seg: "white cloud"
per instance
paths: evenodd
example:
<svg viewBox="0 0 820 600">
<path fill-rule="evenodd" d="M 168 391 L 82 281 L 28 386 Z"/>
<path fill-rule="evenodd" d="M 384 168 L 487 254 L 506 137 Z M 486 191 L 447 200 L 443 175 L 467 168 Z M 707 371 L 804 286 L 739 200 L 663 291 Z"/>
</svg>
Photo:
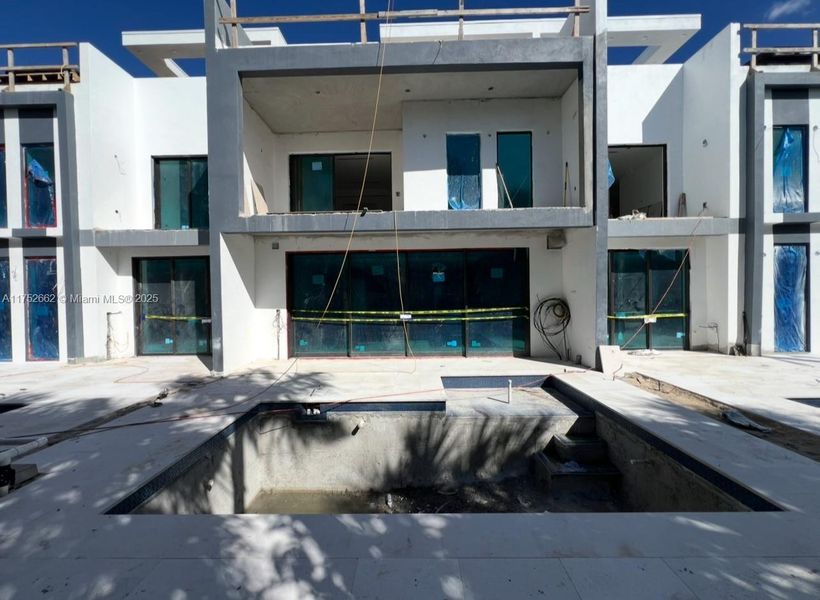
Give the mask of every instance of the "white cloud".
<svg viewBox="0 0 820 600">
<path fill-rule="evenodd" d="M 792 15 L 803 12 L 810 7 L 812 0 L 777 0 L 767 12 L 766 17 L 769 20 L 775 20 L 781 17 Z"/>
</svg>

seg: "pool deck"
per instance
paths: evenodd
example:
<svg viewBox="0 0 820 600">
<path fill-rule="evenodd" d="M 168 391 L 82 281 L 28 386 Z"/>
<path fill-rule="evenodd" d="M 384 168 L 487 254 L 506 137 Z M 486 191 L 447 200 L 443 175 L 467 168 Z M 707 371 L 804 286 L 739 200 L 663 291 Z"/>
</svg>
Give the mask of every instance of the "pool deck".
<svg viewBox="0 0 820 600">
<path fill-rule="evenodd" d="M 0 415 L 4 437 L 25 431 L 77 426 L 83 419 L 154 397 L 164 387 L 173 392 L 156 407 L 146 406 L 107 424 L 107 428 L 52 446 L 29 457 L 46 475 L 0 500 L 0 600 L 39 598 L 391 598 L 570 598 L 574 599 L 745 598 L 819 598 L 820 589 L 820 465 L 625 384 L 570 367 L 509 359 L 463 359 L 403 361 L 300 361 L 261 365 L 226 378 L 208 379 L 206 367 L 187 361 L 137 359 L 102 365 L 24 369 L 11 365 L 0 366 L 1 401 L 16 402 L 15 394 L 28 394 L 30 407 Z M 259 402 L 332 401 L 381 398 L 430 400 L 435 393 L 447 396 L 438 378 L 442 375 L 555 375 L 608 407 L 707 464 L 787 508 L 784 512 L 750 513 L 375 515 L 203 515 L 199 516 L 103 515 L 104 510 L 169 464 L 191 451 Z M 98 400 L 90 410 L 74 406 L 90 399 Z M 128 374 L 141 374 L 127 383 L 113 381 Z M 492 407 L 496 393 L 488 389 L 486 402 Z M 36 403 L 44 412 L 26 414 Z"/>
</svg>

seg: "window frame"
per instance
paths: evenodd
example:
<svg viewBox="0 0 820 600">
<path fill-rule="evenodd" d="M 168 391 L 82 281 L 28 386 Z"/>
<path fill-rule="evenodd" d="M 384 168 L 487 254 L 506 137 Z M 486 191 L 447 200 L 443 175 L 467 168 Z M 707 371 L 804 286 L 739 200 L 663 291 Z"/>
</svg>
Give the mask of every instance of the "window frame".
<svg viewBox="0 0 820 600">
<path fill-rule="evenodd" d="M 57 173 L 56 150 L 54 142 L 45 142 L 43 143 L 27 143 L 21 144 L 21 154 L 23 205 L 23 222 L 25 228 L 43 230 L 52 227 L 58 227 L 59 223 L 57 207 Z M 42 225 L 32 225 L 29 216 L 30 212 L 28 170 L 26 156 L 28 148 L 42 148 L 44 147 L 50 147 L 52 151 L 52 161 L 54 164 L 54 173 L 52 173 L 54 190 L 54 194 L 51 202 L 54 219 L 52 224 Z"/>
<path fill-rule="evenodd" d="M 809 159 L 810 129 L 808 124 L 795 124 L 779 123 L 771 126 L 771 134 L 772 148 L 771 155 L 772 165 L 771 169 L 772 185 L 770 190 L 771 196 L 771 213 L 776 215 L 789 214 L 804 214 L 809 212 L 810 176 L 809 170 L 810 168 Z M 775 209 L 775 192 L 774 171 L 776 166 L 775 161 L 775 154 L 777 150 L 775 143 L 775 132 L 779 129 L 800 129 L 802 132 L 802 163 L 803 205 L 803 211 L 795 213 L 779 212 Z"/>
<path fill-rule="evenodd" d="M 662 210 L 661 218 L 669 218 L 669 175 L 668 152 L 668 144 L 664 143 L 651 144 L 612 144 L 607 146 L 607 153 L 608 159 L 611 165 L 610 152 L 614 149 L 620 149 L 627 150 L 637 148 L 656 148 L 661 150 L 663 165 L 663 187 Z M 615 215 L 612 211 L 611 202 L 608 208 L 609 219 L 616 219 L 622 215 Z M 607 197 L 610 198 L 611 190 L 608 190 Z"/>
<path fill-rule="evenodd" d="M 153 194 L 154 230 L 176 231 L 191 230 L 208 230 L 209 228 L 196 228 L 191 225 L 193 218 L 193 201 L 192 197 L 193 185 L 193 165 L 194 161 L 204 161 L 207 169 L 208 167 L 208 156 L 207 155 L 162 155 L 152 156 L 153 172 Z M 187 228 L 181 228 L 174 229 L 162 227 L 161 219 L 162 215 L 162 202 L 160 168 L 160 161 L 187 161 L 187 172 L 188 190 L 187 195 L 189 223 Z M 209 212 L 210 206 L 209 189 L 208 192 L 208 226 L 210 226 L 210 218 Z"/>
<path fill-rule="evenodd" d="M 501 137 L 505 135 L 527 135 L 529 138 L 529 163 L 530 195 L 530 201 L 529 206 L 523 207 L 513 207 L 516 208 L 533 208 L 535 205 L 535 188 L 533 142 L 534 132 L 531 130 L 511 130 L 507 131 L 496 131 L 496 167 L 500 169 L 499 150 Z M 509 208 L 506 196 L 500 195 L 503 190 L 499 189 L 498 208 Z M 498 178 L 498 171 L 495 176 Z M 480 154 L 479 156 L 479 165 L 480 163 Z"/>
<path fill-rule="evenodd" d="M 478 184 L 479 198 L 478 207 L 472 210 L 480 210 L 484 209 L 484 201 L 482 157 L 482 147 L 483 145 L 481 132 L 471 131 L 465 131 L 461 132 L 453 131 L 449 131 L 445 133 L 445 144 L 444 148 L 445 154 L 445 186 L 446 192 L 445 196 L 446 210 L 471 210 L 469 209 L 455 209 L 450 206 L 449 197 L 449 178 L 451 175 L 450 171 L 449 152 L 448 153 L 449 139 L 452 137 L 471 137 L 477 139 L 478 143 L 478 153 L 477 157 L 478 169 Z"/>
<path fill-rule="evenodd" d="M 309 153 L 290 153 L 288 159 L 289 189 L 289 207 L 291 213 L 303 213 L 310 214 L 316 212 L 326 213 L 337 212 L 351 213 L 356 211 L 337 208 L 336 183 L 336 158 L 341 157 L 366 157 L 368 152 L 331 152 L 321 153 L 311 152 Z M 332 195 L 331 202 L 332 208 L 328 211 L 307 211 L 302 208 L 303 202 L 301 195 L 301 186 L 296 186 L 296 177 L 300 161 L 311 159 L 329 159 L 331 164 L 331 189 Z M 394 210 L 393 205 L 393 151 L 374 151 L 369 153 L 371 157 L 380 156 L 386 156 L 389 162 L 388 169 L 390 180 L 390 193 L 388 197 L 389 211 Z M 373 208 L 372 210 L 386 210 L 382 208 Z"/>
</svg>

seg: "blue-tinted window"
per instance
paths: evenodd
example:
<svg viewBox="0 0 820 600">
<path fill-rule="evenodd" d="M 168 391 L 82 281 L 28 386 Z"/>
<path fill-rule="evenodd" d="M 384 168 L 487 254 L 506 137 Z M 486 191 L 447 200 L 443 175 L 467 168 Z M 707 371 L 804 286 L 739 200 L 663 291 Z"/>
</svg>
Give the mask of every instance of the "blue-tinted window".
<svg viewBox="0 0 820 600">
<path fill-rule="evenodd" d="M 24 146 L 24 163 L 25 167 L 24 190 L 26 201 L 25 222 L 28 227 L 40 228 L 56 226 L 57 222 L 54 148 L 53 144 L 40 144 Z"/>
<path fill-rule="evenodd" d="M 10 275 L 9 260 L 6 258 L 0 258 L 0 360 L 6 361 L 12 359 L 12 342 L 11 319 L 11 305 L 9 297 L 10 291 Z"/>
<path fill-rule="evenodd" d="M 156 227 L 160 229 L 207 229 L 209 224 L 208 201 L 208 175 L 207 158 L 164 158 L 155 160 Z"/>
<path fill-rule="evenodd" d="M 446 139 L 446 146 L 448 193 L 448 205 L 450 209 L 456 210 L 477 209 L 481 208 L 480 136 L 476 134 L 447 134 Z"/>
<path fill-rule="evenodd" d="M 773 146 L 774 150 L 773 169 L 773 213 L 800 213 L 806 211 L 807 192 L 806 145 L 806 128 L 802 126 L 774 126 L 773 131 Z"/>
<path fill-rule="evenodd" d="M 807 245 L 774 245 L 774 267 L 775 287 L 774 291 L 775 325 L 775 350 L 779 352 L 807 352 L 806 319 L 807 314 L 806 303 L 806 292 L 808 256 Z"/>
<path fill-rule="evenodd" d="M 27 360 L 57 360 L 59 355 L 58 305 L 57 296 L 57 263 L 56 258 L 25 258 L 25 268 L 27 297 Z"/>
<path fill-rule="evenodd" d="M 6 152 L 4 147 L 0 145 L 0 227 L 4 228 L 8 226 L 7 219 L 7 201 L 6 178 Z"/>
</svg>

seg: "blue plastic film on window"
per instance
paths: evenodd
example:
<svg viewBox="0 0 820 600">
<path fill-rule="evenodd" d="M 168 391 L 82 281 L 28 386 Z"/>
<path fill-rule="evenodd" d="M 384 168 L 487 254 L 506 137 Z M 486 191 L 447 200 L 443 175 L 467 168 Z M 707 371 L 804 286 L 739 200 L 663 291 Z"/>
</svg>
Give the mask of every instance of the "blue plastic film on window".
<svg viewBox="0 0 820 600">
<path fill-rule="evenodd" d="M 27 223 L 29 227 L 51 227 L 56 226 L 56 204 L 54 176 L 54 150 L 52 145 L 44 145 L 25 148 L 26 173 Z"/>
<path fill-rule="evenodd" d="M 448 135 L 446 140 L 448 195 L 448 205 L 450 209 L 458 210 L 479 209 L 481 205 L 480 141 L 480 136 L 476 134 L 459 134 L 455 135 Z"/>
<path fill-rule="evenodd" d="M 27 305 L 28 329 L 28 336 L 27 355 L 30 360 L 57 360 L 59 356 L 58 311 L 57 294 L 57 267 L 55 258 L 29 258 L 25 260 L 27 291 L 30 297 Z"/>
<path fill-rule="evenodd" d="M 12 359 L 12 342 L 11 319 L 11 305 L 9 300 L 10 288 L 10 271 L 8 259 L 0 259 L 0 360 L 6 361 Z"/>
<path fill-rule="evenodd" d="M 608 172 L 607 176 L 608 182 L 608 188 L 610 188 L 615 184 L 616 180 L 616 178 L 610 161 L 608 161 Z"/>
<path fill-rule="evenodd" d="M 774 127 L 774 167 L 773 178 L 774 183 L 773 212 L 778 213 L 796 213 L 805 212 L 806 186 L 806 180 L 804 171 L 805 157 L 805 127 Z"/>
<path fill-rule="evenodd" d="M 774 258 L 775 286 L 775 350 L 779 352 L 806 352 L 806 286 L 807 264 L 807 245 L 776 245 Z"/>
<path fill-rule="evenodd" d="M 0 147 L 0 227 L 4 228 L 8 226 L 7 221 L 7 200 L 6 177 L 6 153 L 4 148 Z"/>
</svg>

